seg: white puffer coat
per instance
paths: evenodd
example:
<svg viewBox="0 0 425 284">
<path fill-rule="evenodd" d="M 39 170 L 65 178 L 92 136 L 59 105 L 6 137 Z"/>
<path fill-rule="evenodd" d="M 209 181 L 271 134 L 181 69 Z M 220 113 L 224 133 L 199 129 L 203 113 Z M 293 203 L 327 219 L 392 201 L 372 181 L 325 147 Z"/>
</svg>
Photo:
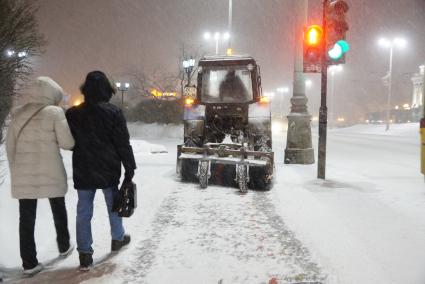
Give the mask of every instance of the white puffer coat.
<svg viewBox="0 0 425 284">
<path fill-rule="evenodd" d="M 18 199 L 29 199 L 63 197 L 67 191 L 67 177 L 59 148 L 70 150 L 74 147 L 74 141 L 62 108 L 58 107 L 63 95 L 63 90 L 58 84 L 48 77 L 38 77 L 29 90 L 28 103 L 16 110 L 12 116 L 12 120 L 9 126 L 6 139 L 6 148 L 11 175 L 11 185 L 12 197 Z M 43 106 L 46 106 L 32 118 L 23 129 L 19 137 L 17 137 L 20 130 L 28 120 L 32 116 Z"/>
</svg>

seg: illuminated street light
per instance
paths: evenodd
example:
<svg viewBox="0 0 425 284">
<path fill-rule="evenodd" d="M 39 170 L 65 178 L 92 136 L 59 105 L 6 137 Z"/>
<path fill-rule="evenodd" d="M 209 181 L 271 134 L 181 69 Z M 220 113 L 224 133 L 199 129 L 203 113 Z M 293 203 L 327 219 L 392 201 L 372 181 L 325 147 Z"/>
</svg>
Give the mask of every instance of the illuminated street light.
<svg viewBox="0 0 425 284">
<path fill-rule="evenodd" d="M 384 38 L 380 38 L 378 42 L 380 46 L 385 48 L 389 48 L 390 52 L 389 53 L 389 61 L 388 82 L 389 80 L 388 87 L 387 103 L 386 112 L 386 131 L 390 130 L 389 129 L 390 121 L 390 115 L 392 88 L 392 79 L 393 51 L 394 47 L 401 49 L 405 48 L 407 46 L 407 42 L 405 39 L 401 38 L 395 38 L 391 40 Z"/>
<path fill-rule="evenodd" d="M 215 32 L 213 38 L 215 41 L 215 52 L 217 56 L 219 53 L 219 41 L 222 40 L 230 40 L 230 33 L 228 32 L 226 32 L 222 34 L 218 32 Z M 208 41 L 212 38 L 212 36 L 209 32 L 205 32 L 204 35 L 204 39 Z"/>
<path fill-rule="evenodd" d="M 330 105 L 330 115 L 329 120 L 331 124 L 331 126 L 334 122 L 334 112 L 335 92 L 335 74 L 342 71 L 343 69 L 343 65 L 333 65 L 328 68 L 328 69 L 331 75 L 330 86 L 331 90 Z"/>
<path fill-rule="evenodd" d="M 8 57 L 12 57 L 15 53 L 15 51 L 13 50 L 8 49 L 6 52 L 6 54 Z"/>
<path fill-rule="evenodd" d="M 16 52 L 15 50 L 9 49 L 5 51 L 7 52 L 6 53 L 7 57 L 11 58 L 17 56 L 19 58 L 24 58 L 28 56 L 28 52 L 26 51 L 22 51 Z"/>
<path fill-rule="evenodd" d="M 283 118 L 284 114 L 283 105 L 284 95 L 287 93 L 289 93 L 289 88 L 287 87 L 280 87 L 276 89 L 277 92 L 281 94 L 280 99 L 280 105 L 279 109 L 280 109 L 281 118 Z"/>
<path fill-rule="evenodd" d="M 288 93 L 289 92 L 289 88 L 287 87 L 280 87 L 276 89 L 277 92 L 282 93 Z"/>
<path fill-rule="evenodd" d="M 128 82 L 122 83 L 120 82 L 116 82 L 116 86 L 119 91 L 121 91 L 122 97 L 122 110 L 124 107 L 124 92 L 129 90 L 130 85 Z"/>
<path fill-rule="evenodd" d="M 331 73 L 332 74 L 336 74 L 334 73 L 339 72 L 343 70 L 343 65 L 333 65 L 328 68 L 328 69 Z"/>
<path fill-rule="evenodd" d="M 269 101 L 273 100 L 274 96 L 275 96 L 275 92 L 264 92 L 263 95 L 263 97 L 268 98 Z"/>
<path fill-rule="evenodd" d="M 309 88 L 312 86 L 313 82 L 309 79 L 308 78 L 305 82 L 305 86 Z"/>
<path fill-rule="evenodd" d="M 18 52 L 18 56 L 19 58 L 23 58 L 27 56 L 28 55 L 26 51 L 20 51 L 22 52 Z"/>
<path fill-rule="evenodd" d="M 78 105 L 82 104 L 83 100 L 79 98 L 78 98 L 73 102 L 73 106 L 80 106 Z"/>
</svg>

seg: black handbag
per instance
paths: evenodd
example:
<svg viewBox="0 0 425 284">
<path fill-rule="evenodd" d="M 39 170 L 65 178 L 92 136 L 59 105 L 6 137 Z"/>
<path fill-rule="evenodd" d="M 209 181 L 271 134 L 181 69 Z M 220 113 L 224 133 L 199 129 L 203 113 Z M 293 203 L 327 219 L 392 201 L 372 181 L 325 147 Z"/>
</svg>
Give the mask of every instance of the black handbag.
<svg viewBox="0 0 425 284">
<path fill-rule="evenodd" d="M 126 182 L 121 185 L 121 187 L 114 197 L 113 207 L 113 211 L 118 213 L 119 217 L 129 217 L 133 215 L 135 208 L 137 208 L 137 187 L 135 183 L 131 182 Z"/>
</svg>

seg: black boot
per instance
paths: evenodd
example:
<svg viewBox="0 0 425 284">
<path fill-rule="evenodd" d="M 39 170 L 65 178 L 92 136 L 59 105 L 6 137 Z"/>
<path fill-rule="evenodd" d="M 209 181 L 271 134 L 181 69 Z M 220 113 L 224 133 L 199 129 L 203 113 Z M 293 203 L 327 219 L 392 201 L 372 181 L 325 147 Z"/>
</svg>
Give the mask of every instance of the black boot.
<svg viewBox="0 0 425 284">
<path fill-rule="evenodd" d="M 92 254 L 88 253 L 80 253 L 79 255 L 80 265 L 79 270 L 82 271 L 89 271 L 93 266 L 93 261 Z"/>
<path fill-rule="evenodd" d="M 124 235 L 124 239 L 121 241 L 116 240 L 112 240 L 111 245 L 111 251 L 114 252 L 118 252 L 123 247 L 129 244 L 131 240 L 131 239 L 130 235 Z"/>
</svg>

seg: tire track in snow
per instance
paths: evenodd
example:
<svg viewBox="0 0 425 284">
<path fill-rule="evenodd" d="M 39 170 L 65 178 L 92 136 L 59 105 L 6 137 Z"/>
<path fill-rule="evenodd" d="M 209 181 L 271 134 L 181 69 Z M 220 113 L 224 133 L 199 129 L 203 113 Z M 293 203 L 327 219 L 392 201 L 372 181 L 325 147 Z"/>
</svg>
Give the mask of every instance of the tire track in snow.
<svg viewBox="0 0 425 284">
<path fill-rule="evenodd" d="M 196 185 L 187 184 L 177 188 L 163 202 L 152 224 L 152 234 L 135 248 L 134 259 L 129 267 L 125 271 L 126 283 L 210 283 L 266 283 L 272 278 L 285 282 L 313 281 L 307 283 L 323 283 L 326 278 L 322 273 L 318 265 L 312 261 L 309 252 L 287 227 L 284 222 L 276 213 L 268 192 L 250 192 L 246 195 L 235 194 L 235 189 L 219 187 L 210 187 L 205 190 L 199 190 Z"/>
<path fill-rule="evenodd" d="M 296 237 L 293 232 L 289 230 L 284 221 L 276 212 L 275 207 L 270 198 L 270 192 L 257 192 L 254 196 L 254 203 L 258 211 L 263 213 L 265 218 L 267 218 L 267 223 L 269 226 L 269 231 L 265 232 L 267 234 L 275 237 L 280 245 L 280 247 L 277 251 L 276 257 L 283 257 L 288 260 L 285 262 L 292 263 L 303 271 L 295 276 L 289 277 L 285 277 L 285 281 L 290 282 L 301 281 L 308 281 L 314 283 L 324 283 L 327 277 L 323 273 L 320 268 L 319 265 L 312 260 L 310 252 Z"/>
<path fill-rule="evenodd" d="M 173 191 L 170 196 L 165 199 L 162 203 L 152 223 L 152 233 L 149 238 L 142 241 L 135 247 L 134 259 L 132 261 L 130 266 L 125 269 L 125 276 L 126 278 L 124 283 L 145 283 L 144 279 L 155 261 L 156 256 L 156 252 L 161 241 L 162 237 L 168 226 L 176 226 L 174 216 L 177 209 L 177 200 L 176 191 Z"/>
</svg>

